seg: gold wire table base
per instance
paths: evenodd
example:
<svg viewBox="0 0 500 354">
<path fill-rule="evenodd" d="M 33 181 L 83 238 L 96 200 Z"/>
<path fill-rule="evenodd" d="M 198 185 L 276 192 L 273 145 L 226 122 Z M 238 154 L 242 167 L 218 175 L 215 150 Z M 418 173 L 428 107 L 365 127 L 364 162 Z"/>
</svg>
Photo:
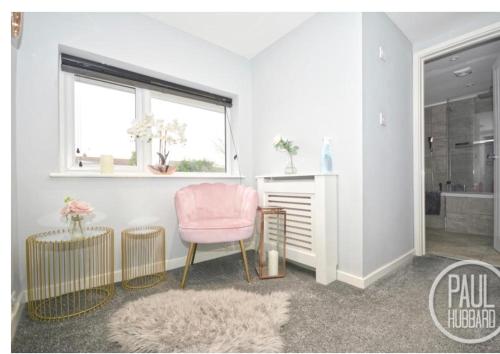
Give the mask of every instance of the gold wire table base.
<svg viewBox="0 0 500 354">
<path fill-rule="evenodd" d="M 93 310 L 107 303 L 114 295 L 114 234 L 112 228 L 100 227 L 85 228 L 85 237 L 73 238 L 68 230 L 57 230 L 30 236 L 26 241 L 27 280 L 28 286 L 28 313 L 32 319 L 41 320 L 61 320 L 78 316 Z"/>
<path fill-rule="evenodd" d="M 122 286 L 126 289 L 142 289 L 154 286 L 166 278 L 165 248 L 165 232 L 163 227 L 155 226 L 144 226 L 142 227 L 130 228 L 122 231 L 121 245 L 122 257 Z"/>
<path fill-rule="evenodd" d="M 133 278 L 122 282 L 122 286 L 128 289 L 142 289 L 154 286 L 163 281 L 166 277 L 166 273 L 162 272 L 162 273 L 153 274 L 140 277 Z"/>
<path fill-rule="evenodd" d="M 85 290 L 86 294 L 82 297 L 88 296 L 89 297 L 94 296 L 101 299 L 98 301 L 88 301 L 87 307 L 77 312 L 73 312 L 69 311 L 69 306 L 65 302 L 64 296 L 48 299 L 37 303 L 32 310 L 32 318 L 40 320 L 61 320 L 79 316 L 96 309 L 104 305 L 113 297 L 113 293 L 109 289 L 103 288 L 97 288 L 95 289 L 89 289 Z M 58 306 L 58 304 L 62 304 L 61 310 L 58 315 L 53 315 L 49 309 Z M 69 298 L 75 294 L 68 294 Z M 71 299 L 67 301 L 71 303 Z"/>
</svg>

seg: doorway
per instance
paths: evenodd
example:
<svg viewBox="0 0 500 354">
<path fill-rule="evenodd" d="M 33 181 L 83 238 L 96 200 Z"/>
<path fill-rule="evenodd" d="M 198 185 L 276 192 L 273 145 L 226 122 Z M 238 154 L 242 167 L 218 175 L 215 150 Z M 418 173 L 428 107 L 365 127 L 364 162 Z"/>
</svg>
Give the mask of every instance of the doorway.
<svg viewBox="0 0 500 354">
<path fill-rule="evenodd" d="M 496 141 L 498 126 L 498 88 L 494 88 L 493 71 L 500 55 L 500 27 L 496 25 L 440 45 L 415 55 L 415 115 L 414 119 L 415 195 L 415 247 L 417 255 L 433 254 L 458 259 L 477 259 L 500 266 L 500 245 L 497 221 L 499 212 L 497 193 L 499 162 L 495 160 L 499 150 Z"/>
</svg>

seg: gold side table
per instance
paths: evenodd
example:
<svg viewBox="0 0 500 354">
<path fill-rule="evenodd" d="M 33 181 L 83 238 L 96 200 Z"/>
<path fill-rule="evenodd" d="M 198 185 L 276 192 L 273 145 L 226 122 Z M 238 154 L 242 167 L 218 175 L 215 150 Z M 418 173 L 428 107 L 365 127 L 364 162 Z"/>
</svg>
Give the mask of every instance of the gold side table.
<svg viewBox="0 0 500 354">
<path fill-rule="evenodd" d="M 165 231 L 163 227 L 157 226 L 145 226 L 141 227 L 131 228 L 122 231 L 121 238 L 122 266 L 122 286 L 127 289 L 141 289 L 153 286 L 157 284 L 165 278 L 166 271 L 165 252 Z"/>
<path fill-rule="evenodd" d="M 83 237 L 73 238 L 68 230 L 56 230 L 33 235 L 26 239 L 26 253 L 28 296 L 28 313 L 32 319 L 43 320 L 60 320 L 84 314 L 101 306 L 110 300 L 114 295 L 114 233 L 112 228 L 95 226 L 86 228 Z"/>
</svg>

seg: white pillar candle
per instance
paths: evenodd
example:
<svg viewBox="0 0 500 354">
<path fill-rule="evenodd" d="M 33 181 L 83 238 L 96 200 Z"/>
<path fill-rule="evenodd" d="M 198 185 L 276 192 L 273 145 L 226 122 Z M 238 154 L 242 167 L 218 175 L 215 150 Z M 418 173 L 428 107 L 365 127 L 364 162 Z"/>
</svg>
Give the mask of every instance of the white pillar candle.
<svg viewBox="0 0 500 354">
<path fill-rule="evenodd" d="M 274 250 L 270 250 L 269 252 L 268 250 L 268 275 L 271 276 L 277 276 L 278 274 L 278 266 L 279 260 L 278 251 Z"/>
<path fill-rule="evenodd" d="M 111 155 L 101 155 L 100 158 L 100 165 L 101 173 L 104 174 L 111 174 L 113 173 L 114 163 L 113 156 Z"/>
</svg>

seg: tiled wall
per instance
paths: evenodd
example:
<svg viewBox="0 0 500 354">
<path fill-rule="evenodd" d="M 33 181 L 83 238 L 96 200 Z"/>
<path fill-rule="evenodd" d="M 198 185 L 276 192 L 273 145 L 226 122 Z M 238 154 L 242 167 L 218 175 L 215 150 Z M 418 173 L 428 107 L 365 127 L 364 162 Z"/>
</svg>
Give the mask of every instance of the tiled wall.
<svg viewBox="0 0 500 354">
<path fill-rule="evenodd" d="M 470 143 L 473 139 L 473 119 L 475 115 L 475 106 L 473 98 L 449 103 L 448 110 L 448 117 L 449 121 L 448 128 L 450 172 L 452 183 L 458 187 L 463 185 L 466 190 L 473 184 L 472 174 L 473 162 L 473 149 L 467 145 L 466 147 L 458 147 L 454 144 Z M 462 189 L 461 191 L 466 191 Z"/>
<path fill-rule="evenodd" d="M 446 104 L 434 106 L 425 108 L 425 183 L 425 191 L 439 191 L 440 181 L 445 189 L 448 178 L 448 135 L 446 111 Z M 441 211 L 440 215 L 426 215 L 426 226 L 432 228 L 441 229 L 445 229 L 445 199 L 442 195 L 441 200 Z M 434 136 L 432 160 L 431 159 L 429 146 L 427 137 Z M 432 176 L 431 172 L 434 172 Z"/>
<path fill-rule="evenodd" d="M 448 180 L 448 130 L 446 112 L 446 104 L 425 108 L 425 160 L 426 176 L 425 180 L 426 184 L 426 191 L 438 191 L 440 181 L 445 189 L 446 185 L 446 181 Z M 432 162 L 431 159 L 429 146 L 427 138 L 431 136 L 434 138 L 433 145 Z M 431 172 L 434 172 L 432 176 Z"/>
</svg>

